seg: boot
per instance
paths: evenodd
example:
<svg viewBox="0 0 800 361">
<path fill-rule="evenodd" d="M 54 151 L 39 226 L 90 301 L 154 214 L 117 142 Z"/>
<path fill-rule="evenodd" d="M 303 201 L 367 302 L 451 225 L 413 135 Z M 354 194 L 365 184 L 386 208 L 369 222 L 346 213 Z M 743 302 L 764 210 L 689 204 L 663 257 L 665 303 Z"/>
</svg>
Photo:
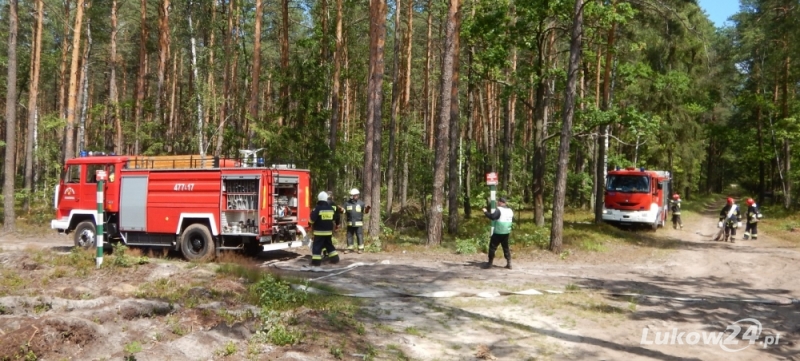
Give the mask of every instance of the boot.
<svg viewBox="0 0 800 361">
<path fill-rule="evenodd" d="M 488 269 L 492 268 L 493 264 L 493 259 L 490 258 L 488 261 L 488 262 L 481 266 L 482 269 Z"/>
<path fill-rule="evenodd" d="M 505 267 L 505 268 L 510 270 L 511 269 L 512 269 L 511 259 L 507 259 L 507 263 Z"/>
<path fill-rule="evenodd" d="M 317 267 L 321 266 L 321 260 L 312 260 L 311 262 L 311 266 Z"/>
<path fill-rule="evenodd" d="M 330 263 L 335 264 L 339 263 L 340 261 L 339 255 L 338 254 L 334 256 L 329 258 L 330 262 Z"/>
<path fill-rule="evenodd" d="M 735 243 L 735 239 L 732 235 L 730 238 L 730 243 Z"/>
</svg>

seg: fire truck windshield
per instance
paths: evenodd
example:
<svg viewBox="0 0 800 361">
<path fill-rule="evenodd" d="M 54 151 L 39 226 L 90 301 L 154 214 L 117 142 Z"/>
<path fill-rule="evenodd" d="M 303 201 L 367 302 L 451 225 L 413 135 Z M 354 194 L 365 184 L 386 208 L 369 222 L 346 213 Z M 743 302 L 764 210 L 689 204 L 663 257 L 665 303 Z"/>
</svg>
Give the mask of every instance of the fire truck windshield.
<svg viewBox="0 0 800 361">
<path fill-rule="evenodd" d="M 620 175 L 609 175 L 607 179 L 607 191 L 643 193 L 648 193 L 650 189 L 650 184 L 648 176 Z"/>
</svg>

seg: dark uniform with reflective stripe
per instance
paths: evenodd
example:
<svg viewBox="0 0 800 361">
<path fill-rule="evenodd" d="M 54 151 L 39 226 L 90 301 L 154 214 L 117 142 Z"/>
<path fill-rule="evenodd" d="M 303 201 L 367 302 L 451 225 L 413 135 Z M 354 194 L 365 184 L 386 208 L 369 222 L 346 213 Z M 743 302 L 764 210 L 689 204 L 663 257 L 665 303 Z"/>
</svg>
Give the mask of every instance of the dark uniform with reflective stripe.
<svg viewBox="0 0 800 361">
<path fill-rule="evenodd" d="M 330 205 L 327 201 L 319 201 L 311 214 L 309 222 L 313 229 L 314 241 L 312 247 L 312 265 L 319 266 L 322 260 L 322 252 L 324 248 L 327 252 L 329 257 L 333 263 L 337 263 L 339 260 L 338 254 L 332 242 L 332 237 L 335 225 L 334 218 L 336 212 L 334 207 Z"/>
<path fill-rule="evenodd" d="M 674 200 L 670 200 L 672 215 L 673 228 L 676 229 L 680 226 L 680 228 L 683 228 L 681 217 L 681 203 L 680 199 L 676 200 L 672 199 Z"/>
<path fill-rule="evenodd" d="M 754 204 L 749 206 L 746 214 L 747 220 L 746 227 L 744 235 L 744 239 L 751 239 L 756 240 L 758 237 L 758 232 L 757 227 L 760 216 L 760 213 L 756 204 Z"/>
<path fill-rule="evenodd" d="M 738 225 L 738 222 L 740 222 L 741 214 L 737 205 L 733 204 L 724 206 L 719 215 L 719 221 L 723 222 L 724 234 L 724 239 L 725 241 L 729 240 L 733 243 L 736 233 L 736 229 Z M 729 217 L 728 214 L 732 207 L 736 207 Z"/>
<path fill-rule="evenodd" d="M 353 237 L 355 235 L 357 239 L 359 251 L 363 251 L 364 247 L 363 234 L 363 216 L 365 212 L 365 205 L 361 200 L 350 198 L 345 204 L 345 210 L 347 229 L 347 249 L 352 251 L 354 246 Z"/>
</svg>

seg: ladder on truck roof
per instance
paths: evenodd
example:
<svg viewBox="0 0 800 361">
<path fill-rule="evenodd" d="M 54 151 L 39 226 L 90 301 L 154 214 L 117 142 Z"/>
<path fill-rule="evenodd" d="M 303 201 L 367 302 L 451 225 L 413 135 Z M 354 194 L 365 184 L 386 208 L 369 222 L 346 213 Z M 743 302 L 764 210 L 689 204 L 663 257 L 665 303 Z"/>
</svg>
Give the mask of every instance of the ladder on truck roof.
<svg viewBox="0 0 800 361">
<path fill-rule="evenodd" d="M 216 157 L 208 155 L 202 158 L 199 154 L 187 155 L 138 156 L 130 156 L 127 165 L 127 169 L 206 169 L 229 168 L 248 168 L 252 167 L 261 168 L 286 169 L 295 169 L 299 168 L 303 169 L 303 165 L 298 166 L 292 161 L 257 158 L 256 153 L 262 149 L 256 150 L 240 150 L 242 158 L 224 157 Z"/>
<path fill-rule="evenodd" d="M 218 164 L 223 162 L 211 156 L 202 157 L 196 154 L 194 155 L 176 155 L 154 156 L 133 156 L 128 159 L 128 169 L 208 169 L 219 168 Z M 232 164 L 226 167 L 232 167 Z"/>
</svg>

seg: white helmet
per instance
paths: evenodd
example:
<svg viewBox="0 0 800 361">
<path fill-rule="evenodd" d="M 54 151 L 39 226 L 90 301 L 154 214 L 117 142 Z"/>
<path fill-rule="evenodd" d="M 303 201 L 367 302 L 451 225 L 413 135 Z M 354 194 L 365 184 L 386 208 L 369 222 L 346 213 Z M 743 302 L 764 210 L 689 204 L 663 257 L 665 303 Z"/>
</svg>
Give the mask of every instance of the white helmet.
<svg viewBox="0 0 800 361">
<path fill-rule="evenodd" d="M 328 200 L 328 196 L 327 192 L 323 191 L 324 192 L 319 193 L 318 197 L 318 201 L 326 201 Z"/>
<path fill-rule="evenodd" d="M 359 195 L 360 193 L 358 189 L 356 188 L 354 188 L 350 190 L 350 195 Z"/>
</svg>

